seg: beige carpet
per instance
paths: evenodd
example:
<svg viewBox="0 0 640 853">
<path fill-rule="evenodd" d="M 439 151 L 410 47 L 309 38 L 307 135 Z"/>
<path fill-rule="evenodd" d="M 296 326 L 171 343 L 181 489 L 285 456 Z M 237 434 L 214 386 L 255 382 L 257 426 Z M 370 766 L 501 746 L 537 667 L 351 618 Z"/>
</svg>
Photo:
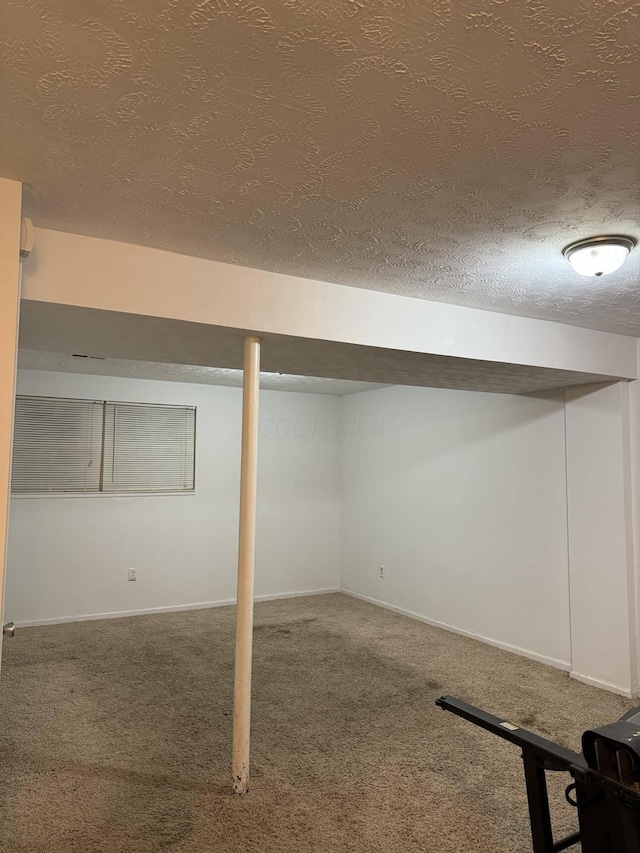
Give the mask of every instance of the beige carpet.
<svg viewBox="0 0 640 853">
<path fill-rule="evenodd" d="M 339 595 L 263 603 L 256 607 L 253 763 L 251 793 L 243 799 L 229 795 L 234 612 L 231 608 L 27 629 L 5 644 L 0 696 L 0 850 L 30 853 L 150 853 L 157 850 L 190 853 L 337 851 L 523 853 L 531 849 L 518 750 L 434 707 L 434 699 L 448 691 L 576 749 L 582 729 L 617 718 L 631 703 L 569 680 L 566 674 Z M 560 828 L 568 832 L 575 816 L 567 805 L 559 805 Z"/>
</svg>

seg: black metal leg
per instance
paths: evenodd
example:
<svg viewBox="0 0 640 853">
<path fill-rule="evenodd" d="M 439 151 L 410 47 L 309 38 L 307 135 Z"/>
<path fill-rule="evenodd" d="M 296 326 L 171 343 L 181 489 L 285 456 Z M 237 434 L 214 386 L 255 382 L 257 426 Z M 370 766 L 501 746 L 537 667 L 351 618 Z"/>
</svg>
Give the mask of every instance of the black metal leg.
<svg viewBox="0 0 640 853">
<path fill-rule="evenodd" d="M 581 840 L 581 834 L 579 831 L 555 843 L 554 848 L 555 853 L 569 848 L 573 846 L 578 844 Z"/>
<path fill-rule="evenodd" d="M 609 822 L 604 791 L 588 778 L 582 777 L 576 777 L 576 797 L 578 804 L 578 813 L 583 853 L 613 853 L 614 849 L 609 830 Z"/>
<path fill-rule="evenodd" d="M 554 847 L 545 771 L 534 754 L 523 750 L 523 759 L 530 817 L 533 848 L 534 853 L 554 853 Z"/>
</svg>

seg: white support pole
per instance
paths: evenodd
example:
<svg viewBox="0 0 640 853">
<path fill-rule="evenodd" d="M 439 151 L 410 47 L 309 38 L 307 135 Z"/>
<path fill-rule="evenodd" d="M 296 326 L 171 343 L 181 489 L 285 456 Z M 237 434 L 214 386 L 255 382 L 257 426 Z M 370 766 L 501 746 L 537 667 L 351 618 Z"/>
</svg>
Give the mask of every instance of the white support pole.
<svg viewBox="0 0 640 853">
<path fill-rule="evenodd" d="M 237 601 L 233 733 L 233 794 L 244 795 L 248 790 L 250 751 L 251 693 L 253 611 L 257 488 L 258 423 L 259 399 L 260 338 L 250 336 L 244 340 L 242 436 Z"/>
</svg>

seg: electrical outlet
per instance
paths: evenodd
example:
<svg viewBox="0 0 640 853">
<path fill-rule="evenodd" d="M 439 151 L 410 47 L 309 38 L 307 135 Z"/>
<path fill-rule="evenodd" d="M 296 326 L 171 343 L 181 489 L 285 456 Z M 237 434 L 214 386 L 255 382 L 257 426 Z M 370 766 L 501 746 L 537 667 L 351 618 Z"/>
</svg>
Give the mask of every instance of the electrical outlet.
<svg viewBox="0 0 640 853">
<path fill-rule="evenodd" d="M 385 570 L 383 565 L 380 565 L 379 568 L 379 576 L 380 578 L 384 578 L 385 576 Z"/>
<path fill-rule="evenodd" d="M 128 579 L 131 583 L 131 581 L 136 581 L 137 579 L 137 569 L 135 568 L 129 568 L 128 571 Z"/>
</svg>

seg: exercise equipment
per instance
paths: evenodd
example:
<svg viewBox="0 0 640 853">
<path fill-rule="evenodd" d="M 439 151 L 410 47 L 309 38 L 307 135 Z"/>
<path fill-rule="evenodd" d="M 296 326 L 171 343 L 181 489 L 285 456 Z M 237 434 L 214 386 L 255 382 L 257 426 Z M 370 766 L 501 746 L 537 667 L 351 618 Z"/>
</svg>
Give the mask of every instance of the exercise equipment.
<svg viewBox="0 0 640 853">
<path fill-rule="evenodd" d="M 633 709 L 616 722 L 583 732 L 581 753 L 574 752 L 452 696 L 443 696 L 435 702 L 440 707 L 520 747 L 522 754 L 534 853 L 556 853 L 581 843 L 583 853 L 640 853 L 640 706 Z M 561 771 L 570 773 L 574 780 L 565 791 L 566 800 L 578 811 L 579 831 L 554 843 L 546 777 L 546 771 Z"/>
</svg>

